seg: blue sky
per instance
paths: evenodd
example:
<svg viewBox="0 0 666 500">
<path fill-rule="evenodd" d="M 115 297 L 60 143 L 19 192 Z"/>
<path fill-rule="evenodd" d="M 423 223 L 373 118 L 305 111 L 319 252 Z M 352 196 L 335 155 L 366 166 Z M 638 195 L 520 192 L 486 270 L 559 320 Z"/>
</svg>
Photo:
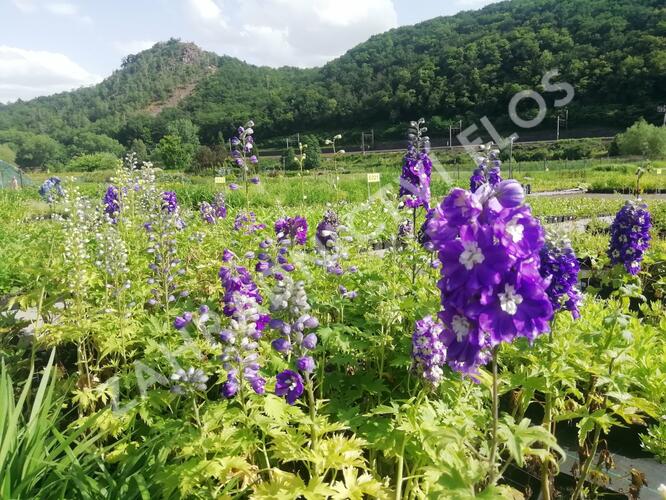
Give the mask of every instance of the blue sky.
<svg viewBox="0 0 666 500">
<path fill-rule="evenodd" d="M 274 66 L 291 65 L 303 67 L 318 66 L 337 56 L 371 36 L 397 26 L 411 24 L 434 17 L 481 7 L 495 0 L 302 0 L 0 0 L 0 102 L 31 98 L 98 82 L 118 67 L 123 56 L 150 47 L 153 43 L 173 37 L 194 42 L 206 49 L 238 57 L 251 63 Z"/>
</svg>

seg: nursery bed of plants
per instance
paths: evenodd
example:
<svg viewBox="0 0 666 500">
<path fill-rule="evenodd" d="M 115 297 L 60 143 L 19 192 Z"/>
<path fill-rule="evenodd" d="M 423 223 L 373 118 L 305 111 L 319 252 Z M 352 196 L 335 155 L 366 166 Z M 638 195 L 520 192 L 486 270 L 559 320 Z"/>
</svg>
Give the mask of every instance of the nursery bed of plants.
<svg viewBox="0 0 666 500">
<path fill-rule="evenodd" d="M 657 493 L 658 483 L 645 485 L 639 469 L 620 490 L 612 480 L 613 453 L 629 439 L 649 458 L 666 462 L 666 324 L 664 313 L 666 203 L 640 200 L 526 197 L 518 183 L 501 180 L 500 164 L 493 151 L 485 151 L 464 190 L 434 179 L 426 142 L 417 121 L 402 168 L 382 172 L 385 183 L 368 201 L 364 179 L 348 178 L 332 188 L 327 176 L 285 179 L 253 176 L 252 128 L 239 129 L 234 154 L 243 176 L 228 185 L 176 182 L 129 157 L 111 176 L 82 183 L 50 176 L 39 189 L 0 192 L 0 497 L 5 498 L 407 498 L 591 498 L 610 493 L 634 498 Z M 613 225 L 592 224 L 586 233 L 554 236 L 538 217 L 589 217 L 618 213 Z M 564 470 L 563 430 L 567 430 L 570 467 Z M 391 241 L 385 252 L 370 251 L 376 241 Z M 20 319 L 19 311 L 33 311 L 35 320 Z"/>
</svg>

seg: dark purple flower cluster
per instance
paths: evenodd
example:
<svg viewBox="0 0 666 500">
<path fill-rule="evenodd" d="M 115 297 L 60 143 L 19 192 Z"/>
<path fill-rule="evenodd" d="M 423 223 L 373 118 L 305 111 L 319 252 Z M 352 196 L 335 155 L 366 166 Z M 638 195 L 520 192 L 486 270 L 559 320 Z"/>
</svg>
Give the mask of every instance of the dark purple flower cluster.
<svg viewBox="0 0 666 500">
<path fill-rule="evenodd" d="M 166 191 L 162 193 L 163 204 L 162 205 L 163 210 L 164 210 L 171 214 L 175 213 L 178 209 L 178 203 L 176 193 L 171 191 Z"/>
<path fill-rule="evenodd" d="M 430 220 L 434 213 L 434 209 L 431 209 L 426 212 L 425 219 L 423 223 L 419 229 L 417 236 L 418 241 L 422 246 L 426 250 L 431 252 L 434 251 L 434 247 L 431 241 L 431 239 L 427 232 L 427 228 Z"/>
<path fill-rule="evenodd" d="M 397 236 L 397 241 L 399 245 L 404 245 L 407 241 L 407 240 L 413 236 L 414 229 L 412 221 L 408 219 L 406 219 L 399 223 L 398 227 Z"/>
<path fill-rule="evenodd" d="M 493 187 L 498 185 L 502 181 L 500 168 L 502 163 L 499 159 L 499 151 L 490 149 L 490 146 L 482 146 L 481 154 L 476 158 L 477 167 L 473 172 L 470 178 L 470 190 L 474 192 L 485 183 L 489 183 Z M 487 150 L 487 154 L 483 153 Z"/>
<path fill-rule="evenodd" d="M 200 204 L 200 213 L 203 220 L 210 224 L 215 224 L 220 219 L 226 218 L 227 212 L 224 195 L 222 193 L 218 193 L 215 198 L 212 204 L 205 201 Z"/>
<path fill-rule="evenodd" d="M 639 201 L 629 200 L 618 212 L 611 226 L 611 235 L 609 247 L 607 252 L 612 264 L 622 264 L 628 273 L 635 276 L 640 270 L 643 257 L 650 244 L 651 215 L 646 204 Z"/>
<path fill-rule="evenodd" d="M 399 181 L 400 185 L 399 196 L 403 198 L 404 206 L 411 208 L 416 208 L 422 206 L 428 209 L 430 201 L 430 186 L 432 167 L 432 162 L 428 154 L 430 150 L 430 142 L 428 137 L 423 135 L 428 130 L 423 126 L 426 121 L 422 118 L 417 121 L 411 122 L 408 137 L 407 151 L 403 159 L 402 172 Z"/>
<path fill-rule="evenodd" d="M 531 341 L 539 334 L 548 331 L 553 309 L 546 291 L 548 283 L 539 273 L 539 254 L 544 243 L 544 231 L 537 219 L 532 216 L 529 206 L 525 205 L 522 187 L 516 181 L 504 181 L 495 187 L 485 184 L 474 193 L 458 188 L 453 189 L 437 208 L 429 222 L 427 230 L 441 262 L 441 278 L 438 283 L 441 293 L 442 310 L 438 315 L 444 326 L 443 336 L 447 352 L 447 361 L 454 369 L 469 372 L 485 361 L 488 350 L 502 342 L 510 342 L 517 337 L 525 337 Z"/>
<path fill-rule="evenodd" d="M 344 273 L 341 263 L 342 260 L 348 259 L 348 254 L 342 247 L 344 242 L 352 241 L 351 236 L 341 236 L 342 232 L 346 231 L 346 227 L 340 224 L 336 213 L 331 210 L 327 210 L 317 227 L 315 235 L 315 241 L 319 257 L 314 261 L 317 265 L 326 268 L 327 272 L 340 276 Z"/>
<path fill-rule="evenodd" d="M 541 264 L 540 271 L 541 276 L 549 282 L 547 293 L 549 297 L 554 311 L 564 308 L 570 311 L 574 319 L 580 318 L 579 307 L 581 300 L 581 295 L 578 289 L 578 275 L 580 268 L 578 260 L 569 240 L 557 234 L 548 234 L 544 245 L 540 253 L 540 260 Z"/>
<path fill-rule="evenodd" d="M 233 226 L 233 229 L 237 231 L 244 231 L 245 234 L 250 234 L 255 232 L 261 230 L 265 229 L 266 225 L 262 223 L 257 223 L 255 213 L 251 211 L 247 213 L 243 212 L 238 213 L 235 218 Z"/>
<path fill-rule="evenodd" d="M 338 235 L 339 220 L 337 214 L 331 210 L 327 210 L 324 215 L 320 223 L 317 225 L 315 238 L 316 240 L 317 246 L 324 250 L 334 248 Z"/>
<path fill-rule="evenodd" d="M 104 211 L 114 223 L 120 210 L 120 193 L 117 187 L 113 185 L 109 185 L 103 197 Z"/>
<path fill-rule="evenodd" d="M 265 277 L 273 276 L 276 280 L 280 281 L 284 279 L 283 271 L 289 273 L 295 270 L 294 264 L 289 261 L 289 257 L 288 246 L 284 245 L 286 240 L 282 240 L 280 245 L 275 246 L 273 240 L 267 238 L 259 244 L 260 250 L 257 256 L 258 261 L 255 267 L 255 271 L 260 272 Z M 276 262 L 279 267 L 276 267 Z"/>
<path fill-rule="evenodd" d="M 414 366 L 418 373 L 422 377 L 433 386 L 437 386 L 441 381 L 443 373 L 442 367 L 446 361 L 446 356 L 445 337 L 443 333 L 444 328 L 440 322 L 433 320 L 432 316 L 428 316 L 417 322 L 412 338 L 412 355 Z"/>
<path fill-rule="evenodd" d="M 277 238 L 281 245 L 285 244 L 289 246 L 292 242 L 299 245 L 305 245 L 307 238 L 307 231 L 308 227 L 306 219 L 300 215 L 295 217 L 284 217 L 277 220 L 274 227 Z"/>
<path fill-rule="evenodd" d="M 39 194 L 43 199 L 49 203 L 51 203 L 58 197 L 63 197 L 65 193 L 63 188 L 59 177 L 53 176 L 44 181 L 39 190 Z"/>
<path fill-rule="evenodd" d="M 218 274 L 225 292 L 223 296 L 224 309 L 223 310 L 225 315 L 232 316 L 235 310 L 235 296 L 240 295 L 253 298 L 259 304 L 263 303 L 263 299 L 257 286 L 249 272 L 244 266 L 229 265 L 221 267 Z"/>
</svg>

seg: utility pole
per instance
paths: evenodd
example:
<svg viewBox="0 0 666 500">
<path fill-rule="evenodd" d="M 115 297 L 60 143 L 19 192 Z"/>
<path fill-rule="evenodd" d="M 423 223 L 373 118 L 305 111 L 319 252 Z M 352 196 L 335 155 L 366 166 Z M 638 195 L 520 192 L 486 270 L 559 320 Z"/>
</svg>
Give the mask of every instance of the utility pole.
<svg viewBox="0 0 666 500">
<path fill-rule="evenodd" d="M 374 147 L 374 129 L 370 129 L 372 130 L 369 132 L 364 132 L 364 130 L 361 134 L 361 145 L 362 151 L 365 156 L 366 153 L 366 140 L 367 138 L 370 142 L 369 143 L 369 147 Z"/>
<path fill-rule="evenodd" d="M 513 179 L 513 157 L 512 153 L 513 145 L 515 138 L 516 137 L 512 135 L 510 138 L 510 143 L 509 164 L 509 178 Z"/>
<path fill-rule="evenodd" d="M 556 140 L 559 141 L 560 137 L 560 122 L 563 122 L 565 125 L 565 127 L 568 131 L 568 109 L 565 108 L 564 113 L 565 111 L 565 117 L 561 118 L 560 114 L 558 112 L 557 119 L 557 125 Z"/>
<path fill-rule="evenodd" d="M 461 132 L 462 130 L 462 120 L 459 120 L 459 123 L 457 127 L 450 124 L 449 127 L 449 148 L 452 149 L 453 147 L 453 135 L 454 131 L 457 134 Z"/>
</svg>

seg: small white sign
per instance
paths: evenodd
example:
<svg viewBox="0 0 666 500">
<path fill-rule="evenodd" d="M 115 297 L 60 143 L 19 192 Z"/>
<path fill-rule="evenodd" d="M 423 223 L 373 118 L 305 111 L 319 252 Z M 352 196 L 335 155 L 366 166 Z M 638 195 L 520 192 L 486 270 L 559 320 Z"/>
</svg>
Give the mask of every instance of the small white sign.
<svg viewBox="0 0 666 500">
<path fill-rule="evenodd" d="M 222 177 L 215 177 L 214 181 L 216 185 L 217 184 L 224 184 L 226 183 L 226 179 L 223 175 Z"/>
<path fill-rule="evenodd" d="M 370 183 L 379 183 L 380 181 L 380 173 L 368 173 L 367 176 L 367 182 Z"/>
<path fill-rule="evenodd" d="M 657 169 L 656 172 L 657 175 L 661 175 L 662 173 L 662 169 Z"/>
<path fill-rule="evenodd" d="M 666 113 L 666 105 L 659 105 L 657 108 L 657 112 L 660 113 Z"/>
</svg>

